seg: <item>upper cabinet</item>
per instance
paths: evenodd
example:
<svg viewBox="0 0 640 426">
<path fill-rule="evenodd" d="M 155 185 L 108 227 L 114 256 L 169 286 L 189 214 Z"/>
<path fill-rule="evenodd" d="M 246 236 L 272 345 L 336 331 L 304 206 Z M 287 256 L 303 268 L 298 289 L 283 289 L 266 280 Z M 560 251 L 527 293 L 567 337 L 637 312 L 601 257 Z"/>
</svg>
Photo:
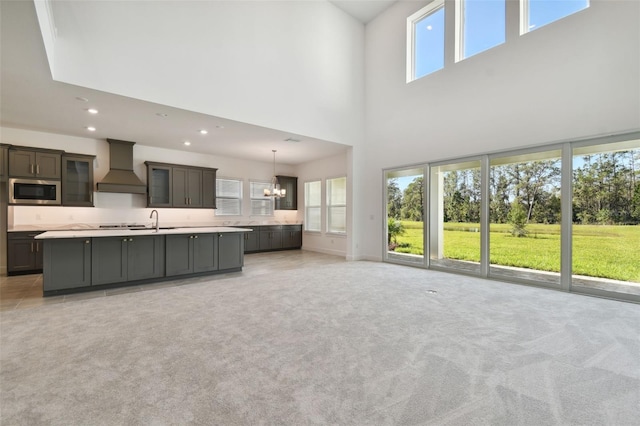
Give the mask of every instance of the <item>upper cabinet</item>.
<svg viewBox="0 0 640 426">
<path fill-rule="evenodd" d="M 6 181 L 8 174 L 8 147 L 4 146 L 0 146 L 0 181 L 2 182 Z"/>
<path fill-rule="evenodd" d="M 184 207 L 195 208 L 202 207 L 202 170 L 183 167 L 173 167 L 173 191 L 172 195 L 173 199 L 173 207 Z"/>
<path fill-rule="evenodd" d="M 61 152 L 40 150 L 14 149 L 9 149 L 9 175 L 13 177 L 20 177 L 46 179 L 61 179 Z"/>
<path fill-rule="evenodd" d="M 66 206 L 77 206 L 94 207 L 93 198 L 94 181 L 93 172 L 94 156 L 75 154 L 65 154 L 62 157 L 62 204 Z"/>
<path fill-rule="evenodd" d="M 286 176 L 282 176 L 278 175 L 277 178 L 281 188 L 286 190 L 285 197 L 275 199 L 275 210 L 297 210 L 297 177 Z"/>
<path fill-rule="evenodd" d="M 145 162 L 147 167 L 148 201 L 148 207 L 207 208 L 215 208 L 215 179 L 217 169 L 187 166 L 163 163 Z"/>
</svg>

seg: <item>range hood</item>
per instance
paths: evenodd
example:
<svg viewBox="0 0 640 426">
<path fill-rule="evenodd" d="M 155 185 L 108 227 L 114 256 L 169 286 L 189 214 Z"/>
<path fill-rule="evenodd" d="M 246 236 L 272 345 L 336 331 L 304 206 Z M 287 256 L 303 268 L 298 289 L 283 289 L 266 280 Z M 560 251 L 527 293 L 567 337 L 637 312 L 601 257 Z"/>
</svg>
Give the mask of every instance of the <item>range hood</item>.
<svg viewBox="0 0 640 426">
<path fill-rule="evenodd" d="M 133 171 L 133 148 L 134 142 L 124 141 L 112 139 L 106 139 L 110 146 L 110 170 L 100 183 L 96 184 L 99 192 L 123 193 L 144 194 L 147 192 L 146 186 Z"/>
</svg>

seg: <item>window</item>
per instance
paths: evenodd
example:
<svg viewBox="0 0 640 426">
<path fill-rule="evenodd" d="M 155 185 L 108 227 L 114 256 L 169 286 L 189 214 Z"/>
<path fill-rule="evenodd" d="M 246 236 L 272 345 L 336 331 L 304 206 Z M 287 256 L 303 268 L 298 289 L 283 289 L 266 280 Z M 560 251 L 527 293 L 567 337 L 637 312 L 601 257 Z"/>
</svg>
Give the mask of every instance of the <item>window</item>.
<svg viewBox="0 0 640 426">
<path fill-rule="evenodd" d="M 435 0 L 424 8 L 407 18 L 407 29 L 408 45 L 407 59 L 407 82 L 413 81 L 443 68 L 444 64 L 445 11 L 444 4 L 444 0 Z"/>
<path fill-rule="evenodd" d="M 456 60 L 459 61 L 489 49 L 505 42 L 505 29 L 506 25 L 505 16 L 505 0 L 458 0 L 456 10 Z"/>
<path fill-rule="evenodd" d="M 310 231 L 321 232 L 321 181 L 312 181 L 310 182 L 305 182 L 304 192 L 305 202 L 305 218 L 304 223 L 305 231 Z"/>
<path fill-rule="evenodd" d="M 521 18 L 520 33 L 524 34 L 531 31 L 585 9 L 589 6 L 589 0 L 521 0 Z"/>
<path fill-rule="evenodd" d="M 347 181 L 346 177 L 339 177 L 341 178 L 327 179 L 326 183 L 327 199 L 327 232 L 332 233 L 346 233 L 346 185 Z"/>
<path fill-rule="evenodd" d="M 242 200 L 242 180 L 234 179 L 218 178 L 216 181 L 216 216 L 222 216 L 231 215 L 238 216 L 242 214 L 241 202 Z"/>
<path fill-rule="evenodd" d="M 270 182 L 256 181 L 250 181 L 251 216 L 273 216 L 274 208 L 274 202 L 273 198 L 264 196 L 264 190 L 270 188 Z"/>
</svg>

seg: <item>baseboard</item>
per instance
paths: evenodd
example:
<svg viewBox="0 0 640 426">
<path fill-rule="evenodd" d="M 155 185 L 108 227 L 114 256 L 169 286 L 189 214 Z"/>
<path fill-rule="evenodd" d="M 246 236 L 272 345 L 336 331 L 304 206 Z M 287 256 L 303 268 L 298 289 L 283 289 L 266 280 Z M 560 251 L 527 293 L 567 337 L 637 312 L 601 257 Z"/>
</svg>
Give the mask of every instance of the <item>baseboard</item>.
<svg viewBox="0 0 640 426">
<path fill-rule="evenodd" d="M 303 250 L 320 253 L 338 256 L 346 258 L 346 253 L 342 251 L 338 250 L 324 249 L 316 248 L 312 248 L 303 246 L 302 249 Z"/>
</svg>

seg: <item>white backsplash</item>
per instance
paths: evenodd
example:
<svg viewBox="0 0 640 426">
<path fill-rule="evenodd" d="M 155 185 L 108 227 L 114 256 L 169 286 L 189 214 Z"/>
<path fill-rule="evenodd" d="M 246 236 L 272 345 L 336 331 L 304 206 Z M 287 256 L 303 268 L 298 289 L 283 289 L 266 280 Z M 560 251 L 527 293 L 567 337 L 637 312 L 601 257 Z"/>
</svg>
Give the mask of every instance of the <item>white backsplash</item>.
<svg viewBox="0 0 640 426">
<path fill-rule="evenodd" d="M 108 224 L 134 224 L 151 225 L 150 213 L 154 209 L 146 207 L 146 200 L 144 195 L 136 194 L 118 194 L 97 192 L 93 194 L 96 207 L 26 206 L 8 206 L 8 230 L 25 226 L 35 226 L 88 225 L 92 226 Z M 272 217 L 238 216 L 215 216 L 215 210 L 205 209 L 157 208 L 159 215 L 159 221 L 162 226 L 171 225 L 195 226 L 202 225 L 235 225 L 285 223 L 297 223 L 297 211 L 276 211 Z"/>
</svg>

